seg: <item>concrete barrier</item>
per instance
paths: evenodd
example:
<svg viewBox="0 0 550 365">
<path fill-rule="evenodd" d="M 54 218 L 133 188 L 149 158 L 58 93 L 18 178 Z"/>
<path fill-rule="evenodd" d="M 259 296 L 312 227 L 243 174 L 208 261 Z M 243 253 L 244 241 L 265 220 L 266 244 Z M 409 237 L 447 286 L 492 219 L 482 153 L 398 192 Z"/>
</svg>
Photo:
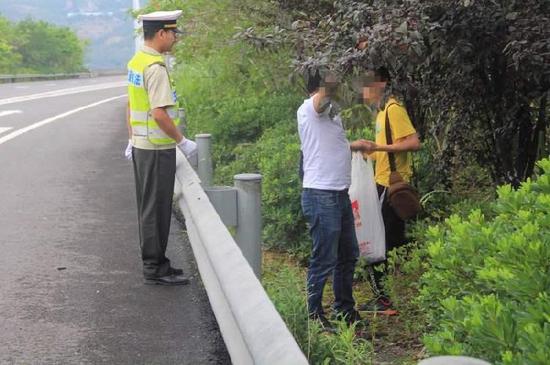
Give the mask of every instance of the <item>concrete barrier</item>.
<svg viewBox="0 0 550 365">
<path fill-rule="evenodd" d="M 65 79 L 82 78 L 88 78 L 93 77 L 91 73 L 75 73 L 71 74 L 30 74 L 8 75 L 0 75 L 0 83 L 8 83 L 23 82 L 34 81 L 57 80 Z"/>
<path fill-rule="evenodd" d="M 308 364 L 307 360 L 288 329 L 234 240 L 211 203 L 201 185 L 201 181 L 187 160 L 178 149 L 175 192 L 177 205 L 184 215 L 187 231 L 200 274 L 233 364 L 284 365 L 295 365 Z"/>
</svg>

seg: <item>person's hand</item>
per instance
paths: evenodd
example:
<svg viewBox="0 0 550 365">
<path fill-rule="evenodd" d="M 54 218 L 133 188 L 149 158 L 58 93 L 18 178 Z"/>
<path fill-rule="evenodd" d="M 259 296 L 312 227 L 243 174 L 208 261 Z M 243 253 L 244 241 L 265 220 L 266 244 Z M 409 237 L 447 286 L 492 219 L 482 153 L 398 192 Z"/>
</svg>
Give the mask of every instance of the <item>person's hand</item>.
<svg viewBox="0 0 550 365">
<path fill-rule="evenodd" d="M 190 162 L 197 154 L 197 145 L 194 141 L 184 138 L 176 145 Z"/>
<path fill-rule="evenodd" d="M 378 146 L 375 142 L 363 139 L 362 139 L 352 142 L 350 146 L 352 150 L 356 151 L 360 151 L 368 153 L 371 153 L 377 150 Z"/>
<path fill-rule="evenodd" d="M 363 146 L 362 141 L 364 140 L 357 140 L 350 143 L 350 147 L 352 151 L 361 151 L 363 150 Z"/>
<path fill-rule="evenodd" d="M 132 160 L 132 141 L 130 138 L 128 141 L 128 144 L 124 152 L 124 155 L 127 160 Z"/>
<path fill-rule="evenodd" d="M 367 153 L 369 153 L 369 154 L 378 150 L 378 146 L 375 142 L 367 140 L 362 140 L 362 150 Z"/>
</svg>

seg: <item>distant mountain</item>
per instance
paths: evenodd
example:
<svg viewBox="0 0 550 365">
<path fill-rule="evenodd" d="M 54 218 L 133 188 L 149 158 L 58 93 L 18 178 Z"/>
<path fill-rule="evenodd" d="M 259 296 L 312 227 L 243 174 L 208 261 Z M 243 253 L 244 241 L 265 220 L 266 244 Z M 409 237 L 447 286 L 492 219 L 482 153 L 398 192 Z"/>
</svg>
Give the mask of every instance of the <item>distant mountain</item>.
<svg viewBox="0 0 550 365">
<path fill-rule="evenodd" d="M 55 24 L 69 27 L 75 30 L 80 38 L 89 40 L 90 44 L 87 51 L 85 62 L 87 67 L 91 69 L 123 69 L 134 51 L 133 30 L 132 18 L 129 14 L 132 4 L 132 0 L 17 0 L 13 1 L 5 0 L 0 0 L 0 14 L 8 19 L 16 21 L 30 17 L 36 20 L 43 20 Z"/>
</svg>

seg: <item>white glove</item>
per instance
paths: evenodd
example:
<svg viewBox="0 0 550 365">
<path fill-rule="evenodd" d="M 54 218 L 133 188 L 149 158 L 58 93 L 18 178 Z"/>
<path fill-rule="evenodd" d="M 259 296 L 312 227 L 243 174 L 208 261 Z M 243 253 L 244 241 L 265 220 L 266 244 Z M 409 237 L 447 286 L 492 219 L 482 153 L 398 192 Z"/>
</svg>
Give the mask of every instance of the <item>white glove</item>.
<svg viewBox="0 0 550 365">
<path fill-rule="evenodd" d="M 130 138 L 128 141 L 128 144 L 125 150 L 124 154 L 127 160 L 132 160 L 132 141 Z"/>
<path fill-rule="evenodd" d="M 194 141 L 184 138 L 183 138 L 181 142 L 177 145 L 178 147 L 188 159 L 189 159 L 196 155 L 197 153 L 197 145 Z"/>
</svg>

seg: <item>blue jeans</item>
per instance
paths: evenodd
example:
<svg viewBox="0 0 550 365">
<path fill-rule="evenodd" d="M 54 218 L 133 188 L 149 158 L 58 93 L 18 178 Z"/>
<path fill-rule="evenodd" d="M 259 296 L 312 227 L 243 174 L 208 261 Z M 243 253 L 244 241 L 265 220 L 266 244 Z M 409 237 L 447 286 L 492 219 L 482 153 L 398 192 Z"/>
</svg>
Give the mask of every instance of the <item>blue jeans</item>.
<svg viewBox="0 0 550 365">
<path fill-rule="evenodd" d="M 355 302 L 353 298 L 352 288 L 354 271 L 359 254 L 350 199 L 347 191 L 333 191 L 304 188 L 302 195 L 302 207 L 303 213 L 309 224 L 312 241 L 312 249 L 307 277 L 308 305 L 309 314 L 323 314 L 322 301 L 323 290 L 328 276 L 333 272 L 333 287 L 335 298 L 333 309 L 339 313 L 348 313 L 354 309 Z"/>
</svg>

